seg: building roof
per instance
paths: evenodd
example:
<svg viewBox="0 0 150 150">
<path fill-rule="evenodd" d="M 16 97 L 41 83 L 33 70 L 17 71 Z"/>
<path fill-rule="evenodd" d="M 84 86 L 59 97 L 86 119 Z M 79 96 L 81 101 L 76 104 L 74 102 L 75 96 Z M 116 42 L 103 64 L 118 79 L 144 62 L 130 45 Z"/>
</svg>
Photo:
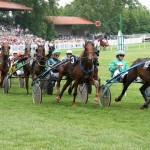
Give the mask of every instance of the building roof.
<svg viewBox="0 0 150 150">
<path fill-rule="evenodd" d="M 25 5 L 21 5 L 13 2 L 4 1 L 0 1 L 0 11 L 6 11 L 10 10 L 8 11 L 22 10 L 34 10 L 32 8 L 24 6 Z"/>
<path fill-rule="evenodd" d="M 85 24 L 83 25 L 87 24 L 85 25 L 91 25 L 95 23 L 91 21 L 81 17 L 69 16 L 47 16 L 46 19 L 48 21 L 53 22 L 54 25 L 78 25 Z"/>
</svg>

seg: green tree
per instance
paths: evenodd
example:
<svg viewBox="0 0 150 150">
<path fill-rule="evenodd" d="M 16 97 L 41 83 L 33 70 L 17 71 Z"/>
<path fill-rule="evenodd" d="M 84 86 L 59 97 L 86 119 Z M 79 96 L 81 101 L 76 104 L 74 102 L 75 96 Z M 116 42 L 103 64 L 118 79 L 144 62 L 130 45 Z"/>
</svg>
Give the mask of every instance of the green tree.
<svg viewBox="0 0 150 150">
<path fill-rule="evenodd" d="M 108 32 L 111 34 L 115 34 L 118 32 L 119 28 L 119 14 L 122 14 L 123 27 L 123 31 L 127 34 L 137 33 L 142 32 L 147 32 L 149 28 L 149 20 L 150 20 L 149 16 L 149 11 L 138 2 L 138 0 L 89 0 L 74 0 L 71 4 L 67 5 L 62 12 L 63 12 L 63 16 L 64 15 L 70 16 L 68 15 L 76 16 L 80 16 L 88 19 L 94 22 L 97 20 L 101 20 L 101 26 L 104 30 L 104 32 Z M 93 26 L 88 26 L 94 33 L 94 31 L 98 32 L 99 31 L 97 27 Z M 87 28 L 87 26 L 80 26 L 77 28 Z M 143 24 L 144 23 L 143 22 L 148 22 L 145 24 Z M 142 24 L 141 26 L 141 19 L 142 20 Z"/>
<path fill-rule="evenodd" d="M 34 8 L 33 9 L 33 11 L 18 11 L 13 13 L 14 19 L 15 17 L 15 22 L 16 24 L 20 24 L 24 29 L 27 28 L 35 35 L 39 36 L 46 39 L 51 39 L 51 36 L 54 36 L 55 32 L 53 32 L 54 29 L 52 25 L 46 21 L 45 22 L 45 17 L 51 15 L 56 15 L 57 13 L 57 5 L 58 5 L 56 0 L 49 0 L 45 1 L 41 0 L 25 0 L 27 1 L 21 0 L 13 0 L 13 2 L 18 2 L 16 3 L 22 4 L 26 6 Z M 52 33 L 53 34 L 48 34 L 48 33 Z M 50 31 L 47 31 L 48 30 Z"/>
</svg>

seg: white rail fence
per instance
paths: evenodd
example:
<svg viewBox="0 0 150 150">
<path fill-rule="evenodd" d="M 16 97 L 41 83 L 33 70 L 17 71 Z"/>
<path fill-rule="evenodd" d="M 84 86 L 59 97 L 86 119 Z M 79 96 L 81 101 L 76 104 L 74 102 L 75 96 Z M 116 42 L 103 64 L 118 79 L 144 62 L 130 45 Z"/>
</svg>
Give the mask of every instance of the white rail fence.
<svg viewBox="0 0 150 150">
<path fill-rule="evenodd" d="M 85 42 L 83 41 L 79 42 L 65 42 L 55 43 L 55 48 L 58 49 L 67 49 L 78 48 L 82 48 Z M 125 45 L 138 43 L 142 43 L 142 38 L 130 38 L 128 39 L 124 39 L 124 43 Z M 112 45 L 113 46 L 117 46 L 118 44 L 117 38 L 116 40 L 108 40 L 108 42 L 111 48 Z M 98 44 L 101 44 L 97 41 L 94 41 L 95 46 L 101 46 Z"/>
<path fill-rule="evenodd" d="M 71 41 L 65 42 L 61 42 L 63 41 L 55 43 L 55 48 L 58 49 L 70 49 L 79 48 L 83 48 L 83 45 L 86 43 L 83 41 L 77 41 L 79 42 L 74 41 L 70 42 Z M 127 48 L 129 44 L 142 43 L 142 38 L 127 38 L 129 39 L 124 39 L 125 48 L 126 46 Z M 22 44 L 20 45 L 10 45 L 10 52 L 17 51 L 17 52 L 24 51 L 25 47 L 26 46 Z M 118 42 L 117 44 L 117 40 L 108 40 L 110 47 L 111 51 L 113 46 L 117 46 Z M 34 51 L 37 47 L 37 45 L 36 44 L 32 44 L 31 47 L 32 51 Z M 94 41 L 95 46 L 99 46 L 99 42 L 98 41 Z M 45 45 L 45 50 L 48 50 L 48 45 Z"/>
</svg>

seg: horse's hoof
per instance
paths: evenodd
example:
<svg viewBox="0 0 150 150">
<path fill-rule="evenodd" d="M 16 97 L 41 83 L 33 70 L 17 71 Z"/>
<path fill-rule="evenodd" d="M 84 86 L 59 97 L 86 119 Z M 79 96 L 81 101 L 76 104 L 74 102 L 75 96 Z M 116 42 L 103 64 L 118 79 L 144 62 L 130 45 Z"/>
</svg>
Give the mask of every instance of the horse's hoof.
<svg viewBox="0 0 150 150">
<path fill-rule="evenodd" d="M 60 100 L 60 96 L 58 94 L 56 97 L 56 102 L 59 102 Z"/>
<path fill-rule="evenodd" d="M 99 104 L 99 101 L 98 100 L 94 100 L 93 103 L 97 105 Z"/>
<path fill-rule="evenodd" d="M 77 105 L 73 103 L 72 106 L 72 108 L 75 108 L 76 106 Z"/>
<path fill-rule="evenodd" d="M 147 109 L 149 107 L 147 106 L 143 105 L 139 108 L 142 109 Z"/>
<path fill-rule="evenodd" d="M 118 102 L 122 100 L 118 97 L 116 98 L 115 99 L 116 102 Z"/>
</svg>

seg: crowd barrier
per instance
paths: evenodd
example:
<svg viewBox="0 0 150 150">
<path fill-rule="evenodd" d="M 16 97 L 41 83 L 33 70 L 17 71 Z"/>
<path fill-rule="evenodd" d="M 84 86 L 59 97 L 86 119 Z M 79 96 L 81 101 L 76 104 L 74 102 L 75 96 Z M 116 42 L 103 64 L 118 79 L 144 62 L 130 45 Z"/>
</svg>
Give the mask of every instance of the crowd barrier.
<svg viewBox="0 0 150 150">
<path fill-rule="evenodd" d="M 55 43 L 55 48 L 58 49 L 65 49 L 78 48 L 82 48 L 84 44 L 84 41 L 80 42 L 68 42 L 70 41 L 66 42 Z M 124 43 L 125 45 L 138 43 L 142 43 L 142 38 L 127 38 L 129 39 L 124 39 Z M 118 44 L 118 43 L 117 39 L 113 40 L 108 40 L 109 45 L 112 46 L 117 46 Z M 99 46 L 98 47 L 100 46 L 98 41 L 96 41 L 94 42 L 95 46 Z"/>
<path fill-rule="evenodd" d="M 58 49 L 72 49 L 79 48 L 83 48 L 83 45 L 86 43 L 83 41 L 69 41 L 67 42 L 59 42 L 55 43 L 55 48 Z M 142 43 L 142 38 L 127 38 L 129 39 L 124 39 L 124 44 L 126 45 L 138 43 Z M 17 51 L 17 52 L 24 51 L 25 47 L 26 46 L 22 44 L 20 45 L 10 45 L 10 52 Z M 108 40 L 108 44 L 109 42 L 110 47 L 113 46 L 117 46 L 118 44 L 117 38 L 116 40 Z M 31 46 L 31 50 L 34 51 L 37 47 L 37 45 L 36 44 L 32 44 Z M 99 47 L 99 42 L 97 41 L 95 41 L 94 44 Z M 45 50 L 48 50 L 48 45 L 45 45 Z"/>
</svg>

